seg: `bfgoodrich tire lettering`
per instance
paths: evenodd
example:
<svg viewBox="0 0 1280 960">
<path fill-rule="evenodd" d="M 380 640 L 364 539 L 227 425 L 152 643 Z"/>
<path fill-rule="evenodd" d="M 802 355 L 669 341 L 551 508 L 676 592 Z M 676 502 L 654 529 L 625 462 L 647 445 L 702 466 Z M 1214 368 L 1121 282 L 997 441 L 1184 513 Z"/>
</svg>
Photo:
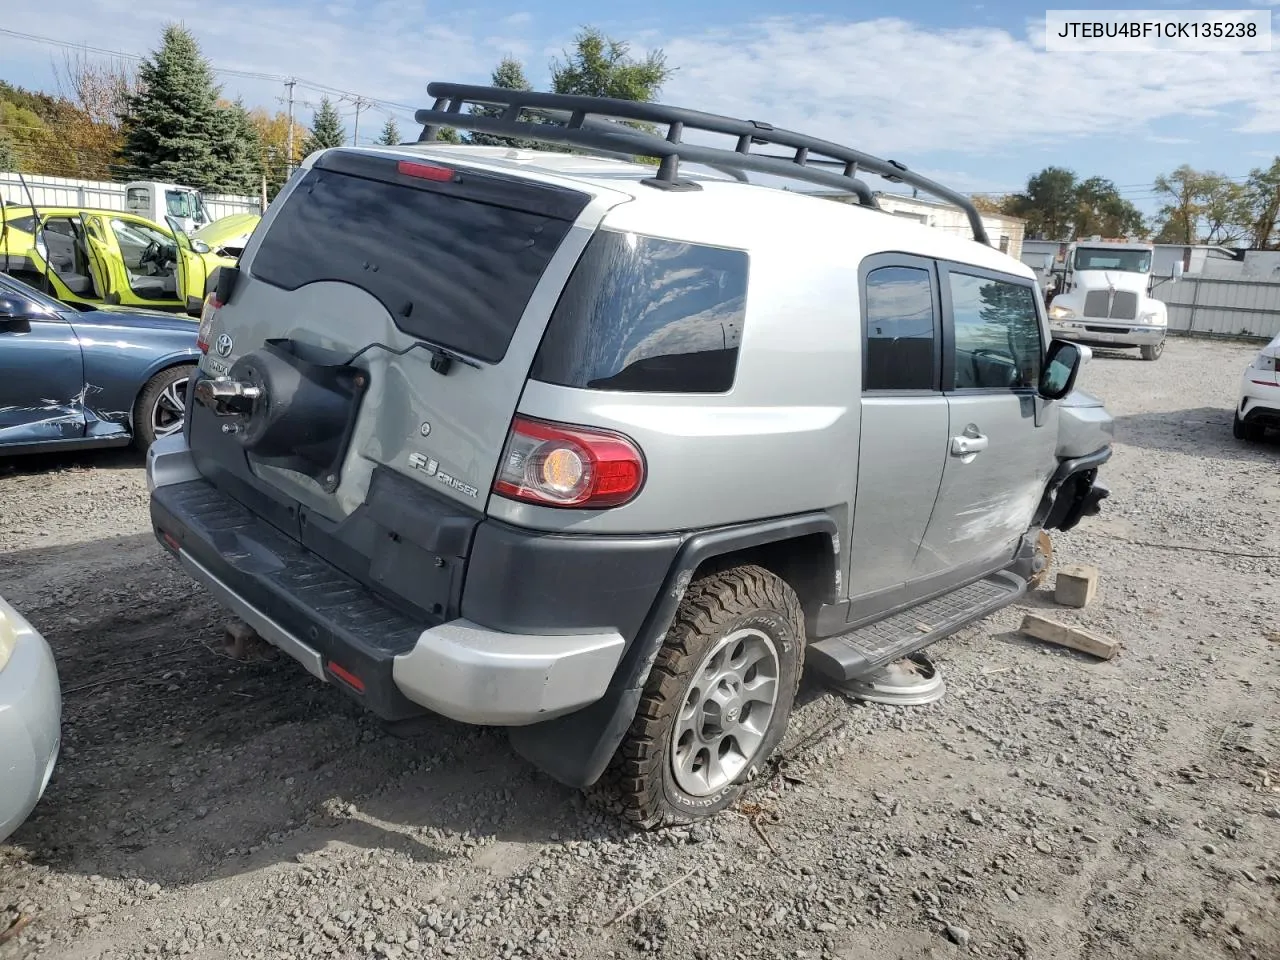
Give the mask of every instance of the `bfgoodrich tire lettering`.
<svg viewBox="0 0 1280 960">
<path fill-rule="evenodd" d="M 687 822 L 712 815 L 729 806 L 762 768 L 784 734 L 800 678 L 805 637 L 803 612 L 794 591 L 781 579 L 759 566 L 742 566 L 695 581 L 688 589 L 650 674 L 637 714 L 616 756 L 614 773 L 628 819 L 645 827 Z M 707 793 L 697 795 L 681 787 L 674 766 L 681 715 L 699 676 L 709 676 L 707 658 L 738 647 L 736 640 L 726 649 L 725 641 L 736 636 L 753 638 L 766 670 L 776 670 L 776 693 L 762 738 L 733 777 L 721 785 L 711 779 Z"/>
</svg>

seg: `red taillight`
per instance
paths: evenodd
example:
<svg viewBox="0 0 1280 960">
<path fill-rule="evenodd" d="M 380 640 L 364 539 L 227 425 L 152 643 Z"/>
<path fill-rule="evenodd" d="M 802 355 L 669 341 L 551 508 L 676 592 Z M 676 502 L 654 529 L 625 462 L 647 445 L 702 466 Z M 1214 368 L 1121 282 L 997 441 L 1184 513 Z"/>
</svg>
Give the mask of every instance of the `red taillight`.
<svg viewBox="0 0 1280 960">
<path fill-rule="evenodd" d="M 166 531 L 161 531 L 162 537 L 165 544 L 175 553 L 181 553 L 181 546 L 179 541 L 169 533 Z"/>
<path fill-rule="evenodd" d="M 597 508 L 617 506 L 630 501 L 641 489 L 645 476 L 645 465 L 642 453 L 632 441 L 620 434 L 518 417 L 514 419 L 494 488 L 494 493 L 525 502 L 556 507 Z"/>
<path fill-rule="evenodd" d="M 214 315 L 219 308 L 223 305 L 215 293 L 209 293 L 206 297 L 202 308 L 197 338 L 197 345 L 202 354 L 207 354 L 209 347 L 209 336 Z"/>
<path fill-rule="evenodd" d="M 365 688 L 364 682 L 352 673 L 333 661 L 327 661 L 327 667 L 330 672 L 339 679 L 358 692 L 364 693 Z"/>
<path fill-rule="evenodd" d="M 448 182 L 452 180 L 455 174 L 452 169 L 439 166 L 409 161 L 398 161 L 398 172 L 404 175 L 437 182 Z"/>
</svg>

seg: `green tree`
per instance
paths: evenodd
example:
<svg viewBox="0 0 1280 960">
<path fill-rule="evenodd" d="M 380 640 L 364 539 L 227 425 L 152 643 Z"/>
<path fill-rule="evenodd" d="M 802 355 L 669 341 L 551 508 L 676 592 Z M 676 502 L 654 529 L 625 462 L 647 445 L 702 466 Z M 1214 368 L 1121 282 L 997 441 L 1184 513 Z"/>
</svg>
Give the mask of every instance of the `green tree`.
<svg viewBox="0 0 1280 960">
<path fill-rule="evenodd" d="M 1212 244 L 1229 245 L 1235 244 L 1248 237 L 1250 215 L 1245 184 L 1238 183 L 1223 174 L 1210 172 L 1202 175 L 1200 201 L 1205 230 L 1205 241 Z"/>
<path fill-rule="evenodd" d="M 532 87 L 525 75 L 522 63 L 514 57 L 505 56 L 491 74 L 491 86 L 520 91 L 531 91 Z M 521 149 L 528 149 L 538 145 L 537 141 L 499 136 L 477 131 L 470 131 L 465 135 L 466 143 L 488 146 L 503 146 Z M 501 117 L 503 108 L 474 105 L 468 110 L 473 116 L 494 117 Z M 442 128 L 441 133 L 450 128 Z"/>
<path fill-rule="evenodd" d="M 214 84 L 212 72 L 193 35 L 183 27 L 171 24 L 165 28 L 160 47 L 138 67 L 139 91 L 126 97 L 122 158 L 127 169 L 134 174 L 205 189 L 216 185 L 224 178 L 215 147 L 227 126 L 218 106 L 219 87 Z"/>
<path fill-rule="evenodd" d="M 1130 202 L 1121 197 L 1117 188 L 1111 180 L 1095 176 L 1080 183 L 1076 189 L 1077 212 L 1074 230 L 1074 238 L 1097 235 L 1107 237 L 1128 237 L 1141 235 L 1146 231 L 1142 213 Z"/>
<path fill-rule="evenodd" d="M 1202 211 L 1200 201 L 1203 194 L 1202 174 L 1185 164 L 1167 175 L 1159 175 L 1154 182 L 1154 189 L 1164 200 L 1158 215 L 1159 229 L 1156 242 L 1191 244 L 1199 242 L 1199 227 Z"/>
<path fill-rule="evenodd" d="M 652 102 L 672 73 L 661 50 L 651 50 L 640 61 L 632 58 L 628 44 L 608 37 L 596 27 L 587 27 L 576 35 L 572 51 L 565 51 L 565 61 L 554 60 L 551 67 L 552 89 L 555 93 L 614 98 L 642 102 Z"/>
<path fill-rule="evenodd" d="M 210 188 L 220 192 L 244 195 L 254 195 L 258 193 L 264 172 L 261 165 L 262 145 L 257 128 L 240 99 L 220 109 L 219 122 L 222 129 L 221 138 L 214 144 L 214 153 L 219 172 L 219 178 Z"/>
<path fill-rule="evenodd" d="M 402 143 L 402 137 L 394 117 L 389 116 L 376 143 L 384 145 L 396 145 Z"/>
<path fill-rule="evenodd" d="M 310 135 L 303 150 L 308 154 L 323 149 L 341 146 L 345 143 L 346 135 L 340 116 L 328 97 L 322 97 L 320 105 L 314 116 Z"/>
<path fill-rule="evenodd" d="M 1059 167 L 1048 167 L 1029 178 L 1026 191 L 1009 196 L 1005 212 L 1027 220 L 1028 237 L 1051 240 L 1069 240 L 1079 213 L 1078 181 L 1073 171 Z"/>
<path fill-rule="evenodd" d="M 1268 169 L 1256 168 L 1252 170 L 1244 190 L 1244 212 L 1246 217 L 1247 233 L 1246 238 L 1252 249 L 1280 249 L 1280 157 L 1276 156 Z"/>
<path fill-rule="evenodd" d="M 18 158 L 12 142 L 7 134 L 0 130 L 0 172 L 12 172 L 18 170 Z"/>
<path fill-rule="evenodd" d="M 1007 214 L 1011 205 L 1011 195 L 1007 194 L 990 195 L 986 194 L 975 194 L 970 197 L 971 201 L 980 212 L 990 214 Z"/>
</svg>

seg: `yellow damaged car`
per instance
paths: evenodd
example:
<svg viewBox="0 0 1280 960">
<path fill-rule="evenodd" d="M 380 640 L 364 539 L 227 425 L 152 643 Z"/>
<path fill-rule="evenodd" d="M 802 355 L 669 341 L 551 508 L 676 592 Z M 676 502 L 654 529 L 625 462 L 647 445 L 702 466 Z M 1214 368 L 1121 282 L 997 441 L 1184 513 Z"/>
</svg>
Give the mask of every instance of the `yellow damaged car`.
<svg viewBox="0 0 1280 960">
<path fill-rule="evenodd" d="M 186 236 L 174 223 L 164 226 L 127 212 L 99 209 L 18 206 L 7 205 L 0 214 L 0 269 L 68 303 L 94 306 L 118 304 L 199 314 L 209 278 L 216 268 L 237 263 L 222 246 L 216 250 L 205 240 Z M 241 214 L 234 228 L 238 237 L 252 232 L 256 219 L 247 231 Z"/>
</svg>

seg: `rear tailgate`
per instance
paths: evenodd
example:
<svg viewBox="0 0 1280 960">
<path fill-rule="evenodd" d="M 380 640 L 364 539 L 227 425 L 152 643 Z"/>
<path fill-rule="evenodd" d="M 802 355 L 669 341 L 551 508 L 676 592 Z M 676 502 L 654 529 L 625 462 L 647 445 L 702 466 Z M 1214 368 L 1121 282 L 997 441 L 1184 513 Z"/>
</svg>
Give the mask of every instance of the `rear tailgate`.
<svg viewBox="0 0 1280 960">
<path fill-rule="evenodd" d="M 187 430 L 197 469 L 208 482 L 338 568 L 414 615 L 439 620 L 455 616 L 471 531 L 479 521 L 531 361 L 565 279 L 602 214 L 625 195 L 425 159 L 335 149 L 323 154 L 275 201 L 245 252 L 232 294 L 212 315 L 200 375 L 256 384 L 263 394 L 251 403 L 238 400 L 240 415 L 194 403 Z"/>
</svg>

